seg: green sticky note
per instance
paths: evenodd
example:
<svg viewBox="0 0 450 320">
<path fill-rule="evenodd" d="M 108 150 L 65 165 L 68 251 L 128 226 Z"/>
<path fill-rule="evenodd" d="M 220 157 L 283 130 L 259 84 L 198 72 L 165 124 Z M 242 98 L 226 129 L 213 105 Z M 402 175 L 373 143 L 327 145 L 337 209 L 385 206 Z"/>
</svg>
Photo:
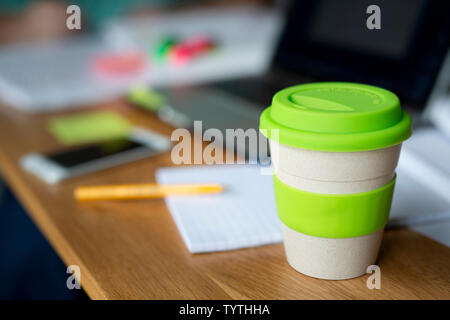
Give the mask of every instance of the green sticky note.
<svg viewBox="0 0 450 320">
<path fill-rule="evenodd" d="M 73 115 L 59 116 L 50 119 L 48 126 L 49 131 L 61 144 L 68 145 L 103 141 L 127 136 L 132 126 L 126 119 L 116 112 L 106 111 L 93 111 L 91 112 L 86 112 Z"/>
<path fill-rule="evenodd" d="M 129 91 L 128 97 L 129 101 L 138 106 L 148 110 L 156 112 L 160 108 L 166 105 L 166 100 L 164 96 L 144 86 L 140 86 L 134 88 Z"/>
</svg>

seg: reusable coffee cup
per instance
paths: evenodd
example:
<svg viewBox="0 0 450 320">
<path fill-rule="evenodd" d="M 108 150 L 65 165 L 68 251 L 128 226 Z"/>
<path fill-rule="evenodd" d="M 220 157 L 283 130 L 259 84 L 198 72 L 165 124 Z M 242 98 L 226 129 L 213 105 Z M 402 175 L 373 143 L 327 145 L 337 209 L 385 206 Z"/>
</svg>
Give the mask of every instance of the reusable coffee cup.
<svg viewBox="0 0 450 320">
<path fill-rule="evenodd" d="M 274 95 L 271 106 L 264 110 L 260 118 L 260 130 L 269 140 L 274 171 L 273 181 L 278 215 L 282 223 L 285 250 L 288 262 L 296 270 L 311 277 L 335 280 L 353 278 L 367 273 L 367 266 L 375 263 L 389 214 L 395 182 L 395 173 L 402 142 L 411 136 L 411 120 L 408 114 L 401 109 L 398 97 L 391 92 L 374 86 L 352 83 L 328 82 L 293 86 L 280 91 Z"/>
</svg>

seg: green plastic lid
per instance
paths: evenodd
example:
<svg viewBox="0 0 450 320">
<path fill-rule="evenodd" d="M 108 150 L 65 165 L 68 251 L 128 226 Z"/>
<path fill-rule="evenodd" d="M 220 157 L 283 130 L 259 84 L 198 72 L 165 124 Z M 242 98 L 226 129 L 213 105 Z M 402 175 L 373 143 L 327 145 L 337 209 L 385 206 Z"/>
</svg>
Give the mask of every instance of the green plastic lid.
<svg viewBox="0 0 450 320">
<path fill-rule="evenodd" d="M 260 128 L 266 137 L 275 139 L 276 137 L 272 129 L 279 129 L 278 138 L 280 143 L 299 148 L 336 152 L 364 151 L 382 148 L 398 144 L 410 137 L 411 133 L 411 120 L 408 114 L 401 109 L 398 97 L 391 92 L 378 87 L 354 83 L 332 82 L 322 82 L 295 86 L 284 89 L 274 95 L 271 106 L 263 111 L 260 120 Z"/>
</svg>

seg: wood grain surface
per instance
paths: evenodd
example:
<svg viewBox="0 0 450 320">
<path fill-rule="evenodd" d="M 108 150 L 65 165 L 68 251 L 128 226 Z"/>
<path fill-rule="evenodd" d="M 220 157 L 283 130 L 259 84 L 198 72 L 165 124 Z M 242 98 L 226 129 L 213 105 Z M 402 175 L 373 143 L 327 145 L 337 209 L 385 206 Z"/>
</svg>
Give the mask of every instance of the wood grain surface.
<svg viewBox="0 0 450 320">
<path fill-rule="evenodd" d="M 80 204 L 75 201 L 72 194 L 74 187 L 82 185 L 155 182 L 154 172 L 157 167 L 171 165 L 169 153 L 66 181 L 57 186 L 49 186 L 21 170 L 17 163 L 20 157 L 31 151 L 44 152 L 61 148 L 45 129 L 48 118 L 56 114 L 27 115 L 3 105 L 0 108 L 0 160 L 1 174 L 24 206 L 35 223 L 67 265 L 78 264 L 81 269 L 81 284 L 91 298 L 96 299 L 450 299 L 450 248 L 409 230 L 389 230 L 385 234 L 378 263 L 381 269 L 381 290 L 369 290 L 365 284 L 369 275 L 349 280 L 335 281 L 318 280 L 300 274 L 288 266 L 281 244 L 217 253 L 189 254 L 163 200 L 149 200 Z M 173 129 L 143 111 L 135 110 L 120 100 L 86 108 L 117 110 L 135 124 L 169 135 Z"/>
</svg>

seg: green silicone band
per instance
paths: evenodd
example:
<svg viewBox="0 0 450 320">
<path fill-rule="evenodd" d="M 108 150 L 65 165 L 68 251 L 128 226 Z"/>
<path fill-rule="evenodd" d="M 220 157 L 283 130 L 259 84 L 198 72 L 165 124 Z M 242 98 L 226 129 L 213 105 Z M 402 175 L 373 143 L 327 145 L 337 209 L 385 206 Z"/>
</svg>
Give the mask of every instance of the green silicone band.
<svg viewBox="0 0 450 320">
<path fill-rule="evenodd" d="M 279 217 L 282 222 L 288 227 L 301 233 L 313 236 L 328 238 L 347 238 L 360 236 L 372 233 L 378 230 L 386 225 L 389 215 L 395 182 L 395 177 L 387 184 L 380 188 L 366 192 L 349 194 L 323 194 L 315 193 L 299 190 L 284 183 L 275 174 L 273 175 L 276 204 Z"/>
</svg>

